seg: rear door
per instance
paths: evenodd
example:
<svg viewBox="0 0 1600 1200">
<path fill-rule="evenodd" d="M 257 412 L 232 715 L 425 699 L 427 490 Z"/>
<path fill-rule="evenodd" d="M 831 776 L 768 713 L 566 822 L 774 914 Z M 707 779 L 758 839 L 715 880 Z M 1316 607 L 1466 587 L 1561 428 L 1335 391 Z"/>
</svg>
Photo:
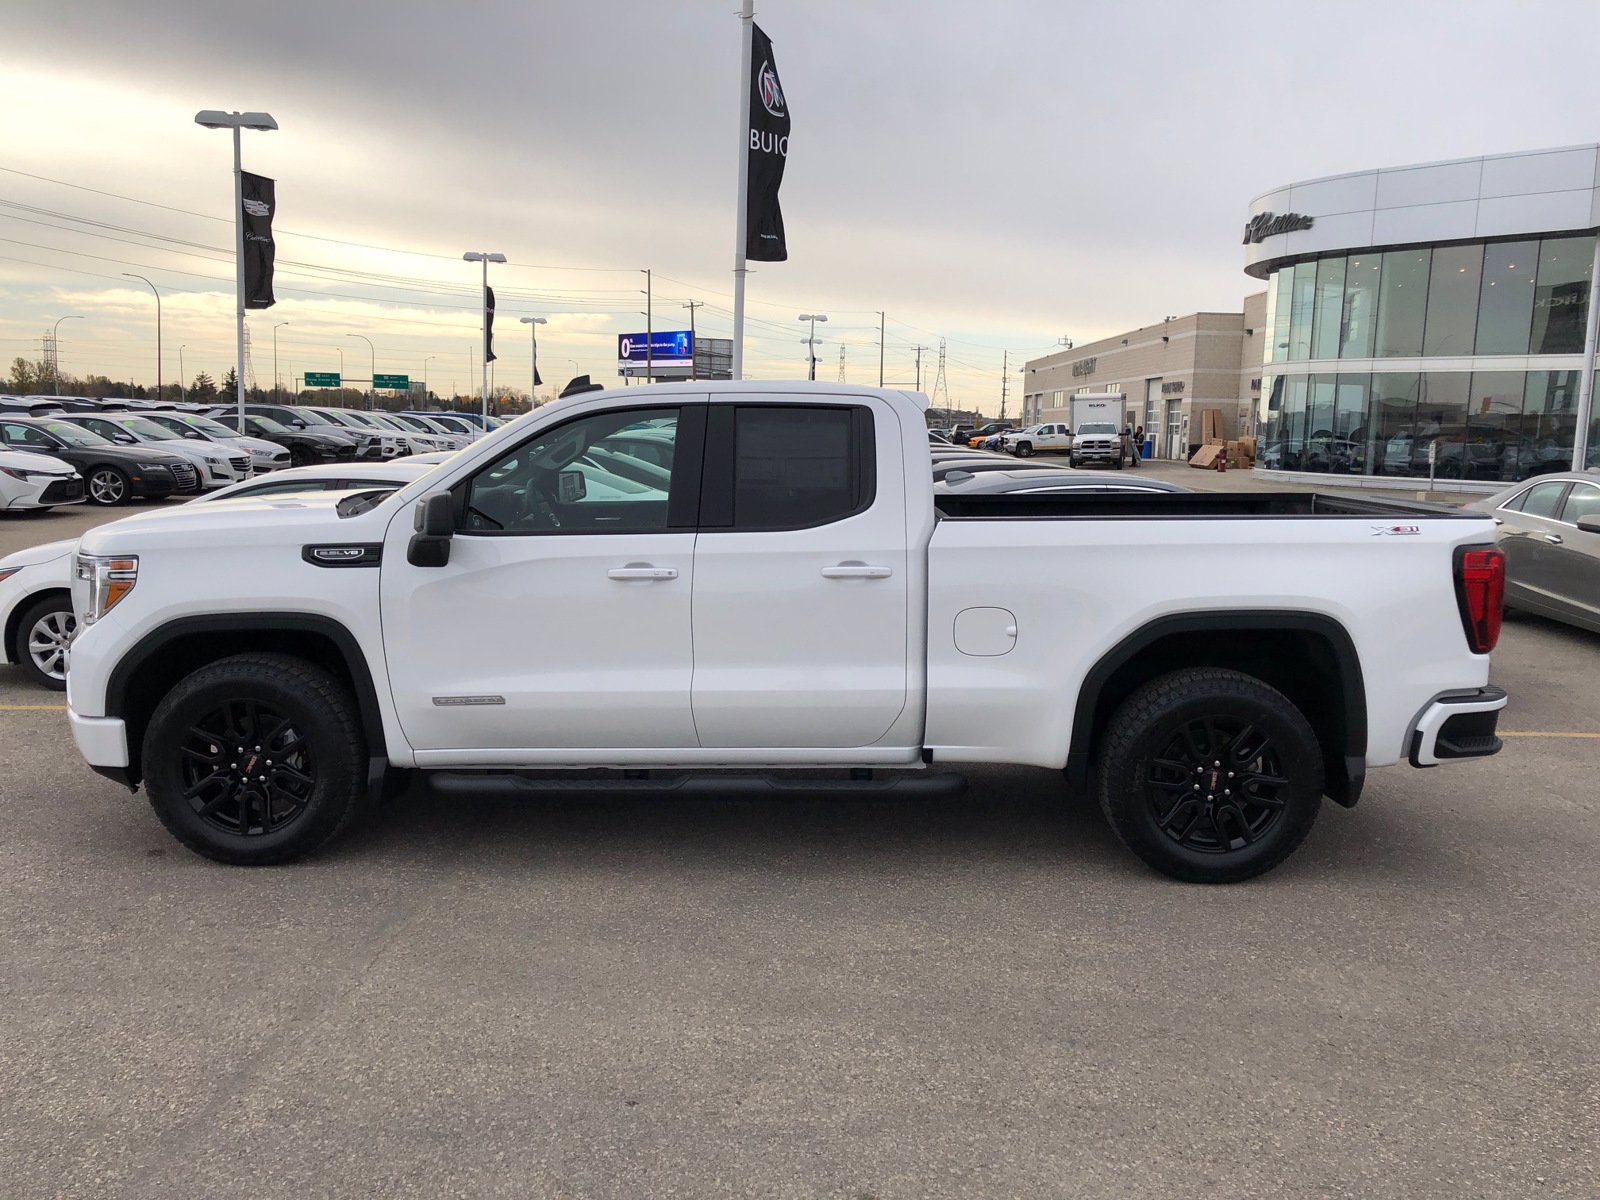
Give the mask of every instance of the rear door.
<svg viewBox="0 0 1600 1200">
<path fill-rule="evenodd" d="M 695 553 L 693 713 L 702 747 L 862 747 L 887 734 L 907 702 L 909 587 L 903 465 L 894 410 L 864 397 L 827 405 L 808 395 L 803 403 L 714 403 L 709 411 L 700 531 Z"/>
<path fill-rule="evenodd" d="M 1578 529 L 1576 523 L 1582 517 L 1600 517 L 1600 486 L 1583 482 L 1575 482 L 1566 496 L 1560 517 L 1562 541 L 1549 549 L 1552 596 L 1574 616 L 1592 627 L 1600 620 L 1600 535 Z"/>
<path fill-rule="evenodd" d="M 1535 484 L 1495 513 L 1502 522 L 1498 541 L 1505 552 L 1508 592 L 1536 604 L 1552 604 L 1556 578 L 1552 551 L 1561 544 L 1567 531 L 1557 519 L 1568 487 L 1567 481 L 1555 480 Z"/>
</svg>

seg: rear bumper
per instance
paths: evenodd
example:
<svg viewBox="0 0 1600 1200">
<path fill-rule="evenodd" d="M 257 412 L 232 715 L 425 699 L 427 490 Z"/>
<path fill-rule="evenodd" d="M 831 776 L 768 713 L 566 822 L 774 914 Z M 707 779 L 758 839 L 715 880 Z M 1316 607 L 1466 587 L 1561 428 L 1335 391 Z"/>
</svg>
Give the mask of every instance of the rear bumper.
<svg viewBox="0 0 1600 1200">
<path fill-rule="evenodd" d="M 1488 756 L 1499 752 L 1504 743 L 1496 734 L 1498 715 L 1508 702 L 1507 693 L 1499 687 L 1488 686 L 1466 691 L 1446 693 L 1434 698 L 1419 715 L 1413 725 L 1409 743 L 1409 762 L 1416 767 L 1428 767 L 1455 760 Z"/>
</svg>

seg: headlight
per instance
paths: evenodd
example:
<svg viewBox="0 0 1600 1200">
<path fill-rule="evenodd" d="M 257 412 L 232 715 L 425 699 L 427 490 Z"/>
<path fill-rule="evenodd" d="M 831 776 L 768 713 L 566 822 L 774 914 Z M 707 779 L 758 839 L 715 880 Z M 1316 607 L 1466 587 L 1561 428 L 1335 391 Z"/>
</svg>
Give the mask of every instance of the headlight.
<svg viewBox="0 0 1600 1200">
<path fill-rule="evenodd" d="M 89 556 L 79 555 L 76 560 L 76 576 L 89 584 L 88 608 L 82 615 L 85 624 L 92 624 L 106 614 L 135 587 L 138 573 L 138 556 Z"/>
<path fill-rule="evenodd" d="M 0 583 L 16 573 L 22 568 L 13 568 L 9 569 L 0 569 Z"/>
<path fill-rule="evenodd" d="M 52 471 L 0 466 L 0 473 L 22 481 L 46 478 L 70 478 L 70 476 Z"/>
</svg>

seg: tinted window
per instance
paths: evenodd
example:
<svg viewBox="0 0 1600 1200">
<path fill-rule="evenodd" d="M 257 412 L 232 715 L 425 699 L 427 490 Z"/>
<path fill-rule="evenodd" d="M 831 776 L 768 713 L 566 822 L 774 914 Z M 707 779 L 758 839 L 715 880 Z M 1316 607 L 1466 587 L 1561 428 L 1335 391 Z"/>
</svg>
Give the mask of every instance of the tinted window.
<svg viewBox="0 0 1600 1200">
<path fill-rule="evenodd" d="M 0 429 L 5 441 L 10 444 L 43 449 L 55 449 L 58 445 L 40 431 L 32 427 L 18 424 L 4 424 Z"/>
<path fill-rule="evenodd" d="M 462 527 L 466 532 L 551 533 L 632 533 L 665 531 L 668 527 L 668 503 L 674 472 L 617 452 L 611 442 L 619 431 L 647 419 L 656 422 L 654 435 L 670 450 L 676 441 L 680 417 L 677 408 L 597 414 L 567 422 L 523 442 L 474 476 L 469 484 Z"/>
<path fill-rule="evenodd" d="M 1583 351 L 1594 242 L 1592 237 L 1546 239 L 1541 244 L 1534 296 L 1530 353 L 1577 353 Z"/>
<path fill-rule="evenodd" d="M 1430 252 L 1426 250 L 1405 250 L 1383 254 L 1376 333 L 1376 357 L 1411 357 L 1419 354 L 1422 346 L 1430 270 Z"/>
<path fill-rule="evenodd" d="M 1437 248 L 1432 254 L 1426 322 L 1422 350 L 1425 355 L 1464 355 L 1472 353 L 1474 329 L 1479 301 L 1483 260 L 1483 247 L 1478 245 Z"/>
<path fill-rule="evenodd" d="M 1568 495 L 1563 508 L 1561 520 L 1574 525 L 1582 517 L 1600 516 L 1600 487 L 1584 483 L 1575 483 Z"/>
<path fill-rule="evenodd" d="M 1524 354 L 1528 352 L 1537 262 L 1538 242 L 1518 242 L 1494 244 L 1486 247 L 1476 335 L 1476 353 L 1481 354 Z"/>
<path fill-rule="evenodd" d="M 1562 496 L 1567 486 L 1566 482 L 1549 482 L 1536 485 L 1524 493 L 1516 507 L 1521 511 L 1529 515 L 1554 518 L 1558 510 Z"/>
<path fill-rule="evenodd" d="M 871 453 L 870 414 L 862 408 L 782 407 L 740 407 L 735 414 L 733 523 L 736 528 L 798 528 L 820 525 L 843 518 L 870 503 L 858 461 Z M 858 448 L 854 431 L 858 425 L 866 443 Z"/>
</svg>

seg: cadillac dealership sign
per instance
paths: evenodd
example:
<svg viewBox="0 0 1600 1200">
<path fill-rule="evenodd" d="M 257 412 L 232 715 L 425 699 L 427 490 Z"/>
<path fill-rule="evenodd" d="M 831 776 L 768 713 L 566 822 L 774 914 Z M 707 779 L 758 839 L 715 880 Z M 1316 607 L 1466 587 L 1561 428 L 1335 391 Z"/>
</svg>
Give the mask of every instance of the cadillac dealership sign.
<svg viewBox="0 0 1600 1200">
<path fill-rule="evenodd" d="M 1313 228 L 1314 218 L 1303 214 L 1287 213 L 1279 216 L 1267 211 L 1253 217 L 1245 227 L 1243 244 L 1261 243 L 1271 236 Z"/>
</svg>

